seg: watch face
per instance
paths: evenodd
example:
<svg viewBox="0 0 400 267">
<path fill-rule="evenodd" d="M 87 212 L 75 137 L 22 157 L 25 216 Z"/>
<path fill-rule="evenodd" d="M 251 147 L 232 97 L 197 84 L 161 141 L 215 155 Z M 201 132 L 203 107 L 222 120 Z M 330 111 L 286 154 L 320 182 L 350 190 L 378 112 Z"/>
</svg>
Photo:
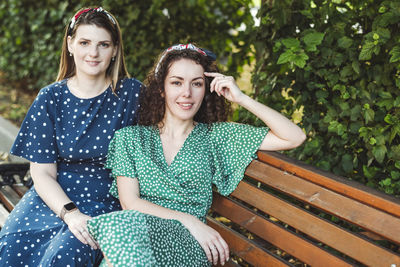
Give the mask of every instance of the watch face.
<svg viewBox="0 0 400 267">
<path fill-rule="evenodd" d="M 69 203 L 64 206 L 67 211 L 68 211 L 72 210 L 76 208 L 76 205 L 72 202 Z"/>
</svg>

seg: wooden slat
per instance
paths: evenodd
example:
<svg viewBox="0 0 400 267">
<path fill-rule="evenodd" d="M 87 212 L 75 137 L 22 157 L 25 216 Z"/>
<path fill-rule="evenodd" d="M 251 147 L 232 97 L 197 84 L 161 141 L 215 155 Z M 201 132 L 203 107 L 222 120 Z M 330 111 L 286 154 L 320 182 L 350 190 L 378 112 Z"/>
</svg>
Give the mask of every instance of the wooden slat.
<svg viewBox="0 0 400 267">
<path fill-rule="evenodd" d="M 1 203 L 0 206 L 0 230 L 4 225 L 6 220 L 9 214 L 9 212 Z"/>
<path fill-rule="evenodd" d="M 260 151 L 257 153 L 259 160 L 286 171 L 290 173 L 293 173 L 300 177 L 349 197 L 357 200 L 371 206 L 375 207 L 395 216 L 400 217 L 400 201 L 393 197 L 388 196 L 380 192 L 367 187 L 353 181 L 350 181 L 327 172 L 319 170 L 314 167 L 305 164 L 294 160 L 275 152 L 270 152 Z"/>
<path fill-rule="evenodd" d="M 246 175 L 256 180 L 266 184 L 278 190 L 296 198 L 334 215 L 382 236 L 394 242 L 400 244 L 400 218 L 391 215 L 354 200 L 298 177 L 280 170 L 258 161 L 253 161 L 246 171 Z"/>
<path fill-rule="evenodd" d="M 286 263 L 279 259 L 271 253 L 267 251 L 262 249 L 252 242 L 251 241 L 235 232 L 224 225 L 218 222 L 214 218 L 207 217 L 207 224 L 217 230 L 224 239 L 228 244 L 231 252 L 243 259 L 247 262 L 255 266 L 275 266 L 279 267 L 290 266 L 290 264 Z"/>
<path fill-rule="evenodd" d="M 0 199 L 4 206 L 10 211 L 14 208 L 20 199 L 20 197 L 10 186 L 6 185 L 0 188 Z"/>
<path fill-rule="evenodd" d="M 14 190 L 20 197 L 21 199 L 25 193 L 30 189 L 22 184 L 13 184 L 13 186 L 12 186 Z"/>
<path fill-rule="evenodd" d="M 232 195 L 244 201 L 266 213 L 271 215 L 279 220 L 288 224 L 302 232 L 353 258 L 362 263 L 374 266 L 389 266 L 392 264 L 398 264 L 400 267 L 400 256 L 372 243 L 337 226 L 316 216 L 277 198 L 277 197 L 265 192 L 254 186 L 242 181 Z"/>
<path fill-rule="evenodd" d="M 329 253 L 323 249 L 298 236 L 258 215 L 241 205 L 214 192 L 212 209 L 221 215 L 242 226 L 258 236 L 300 260 L 312 266 L 330 267 L 345 266 L 352 266 L 352 265 L 337 257 Z"/>
</svg>

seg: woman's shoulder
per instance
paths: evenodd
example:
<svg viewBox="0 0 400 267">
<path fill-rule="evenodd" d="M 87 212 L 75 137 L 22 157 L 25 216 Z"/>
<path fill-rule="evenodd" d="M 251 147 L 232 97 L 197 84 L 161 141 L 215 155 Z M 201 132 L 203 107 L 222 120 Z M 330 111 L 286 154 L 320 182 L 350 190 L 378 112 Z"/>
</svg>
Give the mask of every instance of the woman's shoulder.
<svg viewBox="0 0 400 267">
<path fill-rule="evenodd" d="M 135 125 L 131 125 L 133 126 L 127 126 L 120 129 L 116 131 L 116 135 L 123 136 L 132 135 L 137 136 L 141 136 L 150 134 L 154 132 L 154 128 L 151 126 Z"/>
<path fill-rule="evenodd" d="M 66 88 L 66 80 L 60 80 L 62 81 L 57 81 L 46 86 L 40 89 L 36 98 L 36 100 L 51 98 L 58 98 L 63 92 Z"/>
<path fill-rule="evenodd" d="M 138 80 L 135 78 L 124 78 L 120 80 L 118 84 L 119 88 L 132 89 L 139 89 L 143 86 L 142 82 Z"/>
</svg>

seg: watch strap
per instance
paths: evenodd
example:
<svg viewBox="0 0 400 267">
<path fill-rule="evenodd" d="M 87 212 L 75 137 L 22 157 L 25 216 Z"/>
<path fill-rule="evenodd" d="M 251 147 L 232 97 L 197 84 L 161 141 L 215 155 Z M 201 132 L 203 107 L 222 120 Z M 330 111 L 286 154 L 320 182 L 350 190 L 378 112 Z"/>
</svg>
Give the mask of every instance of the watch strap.
<svg viewBox="0 0 400 267">
<path fill-rule="evenodd" d="M 70 203 L 65 204 L 61 210 L 59 218 L 60 217 L 63 221 L 65 216 L 68 213 L 73 211 L 77 209 L 76 205 L 72 202 L 68 202 Z"/>
</svg>

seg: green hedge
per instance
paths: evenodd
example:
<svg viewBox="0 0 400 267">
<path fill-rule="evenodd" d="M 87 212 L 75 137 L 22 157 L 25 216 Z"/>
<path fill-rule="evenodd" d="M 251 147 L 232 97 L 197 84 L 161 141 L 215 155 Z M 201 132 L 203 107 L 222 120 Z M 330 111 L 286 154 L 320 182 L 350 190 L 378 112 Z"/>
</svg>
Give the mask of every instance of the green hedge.
<svg viewBox="0 0 400 267">
<path fill-rule="evenodd" d="M 321 168 L 380 189 L 390 194 L 400 195 L 400 28 L 400 3 L 396 1 L 379 1 L 369 0 L 359 1 L 286 0 L 282 1 L 265 1 L 258 15 L 261 19 L 261 25 L 257 33 L 257 64 L 253 76 L 254 94 L 260 100 L 296 119 L 300 119 L 302 126 L 308 134 L 308 140 L 303 146 L 288 153 L 293 156 Z M 259 124 L 252 116 L 243 110 L 238 110 L 234 117 L 238 120 Z"/>
<path fill-rule="evenodd" d="M 250 40 L 250 30 L 253 24 L 253 19 L 250 13 L 251 0 L 229 1 L 220 0 L 200 1 L 169 1 L 165 0 L 151 1 L 146 0 L 134 1 L 123 0 L 117 1 L 106 0 L 102 1 L 72 0 L 67 1 L 45 0 L 38 1 L 22 0 L 9 0 L 0 2 L 0 70 L 9 81 L 18 82 L 20 87 L 36 90 L 54 81 L 58 70 L 60 52 L 65 25 L 76 10 L 84 6 L 101 5 L 116 16 L 122 28 L 128 69 L 130 74 L 142 80 L 153 62 L 156 55 L 166 47 L 179 42 L 194 42 L 215 51 L 219 57 L 226 59 L 227 70 L 234 75 L 249 58 L 250 42 L 243 42 Z M 235 31 L 242 23 L 247 26 L 247 31 Z"/>
</svg>

